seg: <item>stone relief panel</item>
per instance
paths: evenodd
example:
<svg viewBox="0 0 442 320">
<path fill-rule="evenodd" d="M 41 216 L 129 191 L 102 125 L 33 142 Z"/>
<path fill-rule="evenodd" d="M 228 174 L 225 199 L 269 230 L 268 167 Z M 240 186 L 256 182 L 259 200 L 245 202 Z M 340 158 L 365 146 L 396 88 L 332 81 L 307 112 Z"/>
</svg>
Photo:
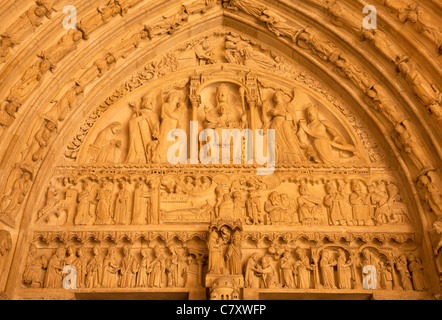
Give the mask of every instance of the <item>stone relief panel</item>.
<svg viewBox="0 0 442 320">
<path fill-rule="evenodd" d="M 223 294 L 234 300 L 240 299 L 242 288 L 282 291 L 293 289 L 316 290 L 320 289 L 339 290 L 358 290 L 363 288 L 365 275 L 364 266 L 375 266 L 377 270 L 376 290 L 426 291 L 428 287 L 425 273 L 414 234 L 375 234 L 359 233 L 336 234 L 300 233 L 254 232 L 244 229 L 240 222 L 234 222 L 219 219 L 210 224 L 209 231 L 191 232 L 63 232 L 36 232 L 31 243 L 22 272 L 21 290 L 39 289 L 62 289 L 63 267 L 71 264 L 77 269 L 76 289 L 86 292 L 92 290 L 107 290 L 115 288 L 137 289 L 186 288 L 205 287 L 210 288 L 210 298 L 216 300 Z"/>
<path fill-rule="evenodd" d="M 82 128 L 75 139 L 69 144 L 65 154 L 68 159 L 78 159 L 78 151 L 91 127 L 101 116 L 104 112 L 113 106 L 119 99 L 124 99 L 128 92 L 131 92 L 145 83 L 162 78 L 165 74 L 189 67 L 197 68 L 202 65 L 208 67 L 215 64 L 226 63 L 267 71 L 286 77 L 297 80 L 323 95 L 330 102 L 340 109 L 350 122 L 355 122 L 354 117 L 330 95 L 321 84 L 308 77 L 304 71 L 300 72 L 298 67 L 293 67 L 282 58 L 261 45 L 234 32 L 220 29 L 190 42 L 171 53 L 166 54 L 163 58 L 146 67 L 144 71 L 126 83 L 101 105 Z M 236 104 L 241 108 L 245 105 L 246 112 L 250 115 L 247 106 L 254 102 L 256 106 L 256 129 L 266 120 L 262 117 L 270 117 L 262 114 L 262 105 L 266 103 L 266 108 L 275 103 L 266 91 L 263 96 L 260 92 L 247 95 L 247 91 L 243 100 L 238 92 L 238 84 L 227 83 L 220 80 L 219 85 L 226 84 L 230 89 L 230 98 L 234 99 Z M 216 105 L 216 93 L 212 91 L 197 94 L 202 98 L 206 95 L 211 95 L 209 103 L 200 100 L 187 90 L 192 88 L 174 88 L 181 92 L 181 102 L 186 103 L 189 109 L 198 103 L 198 111 L 194 118 L 204 117 L 204 106 L 210 109 Z M 174 90 L 173 85 L 162 88 L 164 95 L 160 96 L 155 93 L 146 93 L 147 97 L 140 97 L 138 102 L 134 102 L 130 104 L 146 105 L 150 99 L 151 110 L 157 114 L 153 117 L 156 119 L 161 111 L 159 107 L 168 98 L 167 94 Z M 367 132 L 359 132 L 362 128 L 360 124 L 353 124 L 353 126 L 366 147 L 371 148 L 375 147 L 372 141 L 367 141 Z M 292 93 L 293 87 L 281 88 L 281 84 L 271 84 L 271 88 L 276 91 L 282 89 L 287 93 L 283 100 L 290 100 L 294 98 Z M 213 59 L 208 62 L 200 62 L 201 54 L 197 53 L 201 42 Z M 378 161 L 382 156 L 379 152 L 372 150 L 369 157 L 374 161 Z M 307 103 L 298 107 L 298 116 L 295 122 L 300 118 L 305 118 L 307 116 L 299 113 L 306 108 Z M 268 81 L 259 81 L 261 89 L 270 87 Z M 213 120 L 213 114 L 220 111 L 216 109 L 212 111 L 208 110 L 209 118 Z M 233 59 L 232 56 L 240 55 L 243 51 L 244 59 Z M 231 47 L 235 43 L 244 43 L 241 48 Z M 242 47 L 247 45 L 247 49 L 244 54 Z M 147 107 L 138 107 L 142 112 Z M 254 84 L 245 84 L 245 87 L 252 86 Z M 201 123 L 200 128 L 204 128 L 204 123 Z M 295 100 L 300 104 L 300 99 Z M 241 122 L 241 118 L 235 120 Z M 351 144 L 351 140 L 345 143 Z M 229 78 L 235 77 L 230 74 Z"/>
<path fill-rule="evenodd" d="M 249 73 L 226 71 L 221 70 L 192 75 L 188 82 L 183 78 L 184 88 L 173 86 L 167 90 L 160 88 L 143 94 L 140 100 L 110 111 L 111 116 L 106 117 L 106 123 L 96 128 L 80 151 L 78 161 L 85 164 L 150 163 L 168 163 L 167 154 L 174 141 L 167 141 L 170 130 L 181 129 L 190 137 L 190 120 L 198 123 L 196 134 L 199 138 L 202 148 L 201 133 L 204 129 L 214 129 L 219 137 L 218 149 L 221 150 L 232 141 L 224 141 L 223 130 L 239 130 L 250 129 L 253 134 L 259 128 L 265 133 L 269 130 L 275 130 L 276 164 L 321 164 L 334 166 L 345 165 L 363 165 L 371 162 L 356 134 L 350 130 L 348 125 L 326 107 L 324 103 L 300 88 L 287 89 Z M 262 143 L 266 144 L 267 137 Z"/>
<path fill-rule="evenodd" d="M 174 173 L 172 168 L 162 175 L 155 174 L 154 169 L 127 169 L 114 167 L 107 169 L 71 167 L 61 168 L 51 180 L 41 207 L 36 213 L 35 223 L 42 226 L 131 225 L 186 224 L 208 224 L 216 219 L 239 220 L 243 225 L 258 226 L 270 225 L 297 226 L 336 226 L 375 227 L 385 225 L 411 227 L 414 219 L 400 193 L 398 185 L 393 176 L 388 176 L 388 171 L 356 172 L 344 171 L 340 173 L 331 173 L 326 170 L 322 173 L 307 174 L 301 169 L 297 174 L 292 170 L 280 171 L 274 175 L 258 178 L 249 172 L 229 169 L 232 173 L 206 173 L 193 167 L 198 173 L 187 172 Z"/>
</svg>

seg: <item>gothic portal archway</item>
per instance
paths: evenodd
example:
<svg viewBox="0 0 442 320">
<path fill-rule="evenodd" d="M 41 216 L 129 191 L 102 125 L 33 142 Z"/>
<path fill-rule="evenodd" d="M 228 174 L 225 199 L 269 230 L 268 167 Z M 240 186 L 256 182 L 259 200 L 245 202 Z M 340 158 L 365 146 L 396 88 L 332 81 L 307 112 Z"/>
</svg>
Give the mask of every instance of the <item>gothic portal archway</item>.
<svg viewBox="0 0 442 320">
<path fill-rule="evenodd" d="M 440 293 L 442 209 L 441 186 L 441 74 L 442 32 L 434 21 L 441 20 L 442 8 L 437 1 L 375 1 L 377 29 L 363 27 L 365 1 L 333 0 L 278 1 L 244 0 L 145 1 L 141 0 L 91 2 L 71 1 L 78 15 L 77 29 L 63 29 L 64 1 L 37 1 L 18 7 L 11 1 L 2 1 L 0 18 L 7 22 L 1 31 L 0 64 L 0 157 L 0 291 L 9 299 L 60 297 L 64 299 L 112 295 L 120 297 L 130 293 L 144 297 L 171 297 L 240 299 L 359 296 L 381 299 L 430 299 Z M 66 266 L 74 266 L 77 273 L 76 288 L 63 288 L 64 275 L 58 272 Z M 366 268 L 377 272 L 376 288 L 366 286 Z M 184 146 L 175 162 L 178 135 Z"/>
</svg>

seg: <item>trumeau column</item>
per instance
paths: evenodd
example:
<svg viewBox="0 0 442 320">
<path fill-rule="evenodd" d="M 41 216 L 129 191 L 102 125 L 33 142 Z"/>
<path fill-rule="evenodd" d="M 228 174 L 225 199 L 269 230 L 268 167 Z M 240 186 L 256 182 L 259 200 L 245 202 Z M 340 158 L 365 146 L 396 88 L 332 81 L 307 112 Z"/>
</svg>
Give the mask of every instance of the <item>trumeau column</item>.
<svg viewBox="0 0 442 320">
<path fill-rule="evenodd" d="M 193 299 L 245 299 L 259 299 L 261 293 L 302 295 L 352 293 L 364 297 L 364 267 L 371 266 L 377 269 L 379 287 L 368 292 L 378 299 L 406 297 L 419 300 L 440 292 L 441 252 L 441 220 L 440 142 L 433 131 L 440 116 L 441 92 L 437 85 L 437 70 L 424 70 L 436 64 L 440 32 L 430 27 L 421 13 L 437 16 L 422 2 L 418 21 L 402 16 L 400 5 L 378 4 L 394 11 L 390 16 L 379 10 L 389 25 L 406 24 L 416 29 L 411 38 L 424 41 L 414 53 L 410 39 L 402 43 L 389 33 L 389 29 L 363 32 L 364 44 L 372 49 L 359 49 L 361 12 L 352 12 L 347 0 L 328 7 L 320 1 L 307 1 L 303 8 L 287 2 L 233 1 L 222 6 L 212 1 L 191 1 L 181 6 L 174 3 L 158 6 L 153 2 L 135 0 L 126 6 L 113 2 L 98 10 L 93 5 L 77 31 L 69 31 L 56 43 L 48 30 L 49 43 L 30 30 L 45 29 L 52 9 L 40 4 L 15 21 L 7 21 L 0 45 L 0 77 L 6 84 L 0 93 L 0 125 L 2 164 L 0 208 L 0 293 L 6 289 L 8 298 L 74 297 L 78 294 L 111 293 L 173 293 Z M 203 142 L 191 140 L 187 163 L 169 164 L 166 154 L 174 142 L 167 141 L 168 133 L 178 128 L 187 135 L 184 140 L 199 138 L 199 132 L 192 132 L 192 123 L 210 131 L 214 137 L 223 130 L 252 129 L 254 158 L 256 146 L 255 129 L 275 129 L 275 171 L 268 175 L 257 175 L 257 165 L 210 162 L 202 165 L 198 153 L 203 147 L 211 160 L 221 158 Z M 68 264 L 78 271 L 77 289 L 64 289 L 60 270 Z M 97 36 L 108 54 L 90 59 L 91 53 L 76 50 Z M 24 57 L 21 42 L 27 37 L 39 43 L 40 52 Z M 420 67 L 414 54 L 429 51 Z M 69 84 L 60 74 L 73 69 Z M 315 28 L 304 21 L 318 20 Z M 12 46 L 17 56 L 11 59 Z"/>
</svg>

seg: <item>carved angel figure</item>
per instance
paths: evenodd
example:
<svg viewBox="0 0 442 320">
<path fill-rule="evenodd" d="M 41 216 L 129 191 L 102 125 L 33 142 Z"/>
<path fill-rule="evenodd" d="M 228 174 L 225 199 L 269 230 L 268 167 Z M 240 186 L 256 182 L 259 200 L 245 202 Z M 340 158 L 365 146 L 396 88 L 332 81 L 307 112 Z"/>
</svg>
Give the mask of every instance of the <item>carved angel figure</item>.
<svg viewBox="0 0 442 320">
<path fill-rule="evenodd" d="M 45 6 L 39 5 L 32 5 L 32 6 L 8 27 L 7 26 L 6 33 L 2 36 L 5 36 L 11 39 L 12 44 L 19 44 L 27 37 L 31 34 L 41 25 L 43 20 L 45 16 L 49 18 L 50 17 L 50 13 Z"/>
<path fill-rule="evenodd" d="M 255 68 L 270 69 L 276 67 L 276 62 L 272 59 L 268 57 L 257 49 L 253 48 L 253 46 L 247 41 L 243 40 L 239 37 L 232 36 L 228 35 L 225 42 L 225 54 L 226 60 L 230 63 L 247 66 L 251 68 Z"/>
<path fill-rule="evenodd" d="M 17 99 L 10 99 L 13 101 L 3 101 L 0 105 L 0 127 L 2 126 L 7 127 L 11 125 L 14 121 L 15 120 L 15 116 L 20 106 L 20 104 Z"/>
<path fill-rule="evenodd" d="M 292 23 L 288 23 L 282 18 L 277 16 L 275 12 L 265 9 L 259 19 L 267 25 L 267 28 L 277 36 L 288 37 L 292 42 L 296 42 L 296 38 L 298 34 L 299 30 L 296 30 Z"/>
<path fill-rule="evenodd" d="M 57 128 L 56 120 L 52 121 L 47 119 L 42 125 L 40 129 L 35 133 L 34 138 L 28 149 L 25 157 L 24 162 L 30 165 L 34 162 L 40 161 L 42 159 L 44 151 L 47 147 Z"/>
<path fill-rule="evenodd" d="M 275 130 L 276 159 L 278 163 L 298 163 L 302 161 L 303 157 L 296 134 L 297 129 L 296 118 L 293 101 L 295 96 L 291 102 L 287 102 L 284 92 L 278 89 L 273 96 L 273 101 L 264 101 L 263 106 L 263 115 L 262 115 L 264 126 L 264 133 L 267 129 L 271 129 Z"/>
<path fill-rule="evenodd" d="M 58 101 L 50 101 L 53 102 L 57 102 L 53 106 L 50 111 L 47 112 L 44 116 L 48 119 L 55 119 L 59 121 L 64 121 L 68 113 L 77 105 L 78 101 L 78 96 L 84 92 L 84 88 L 80 82 L 76 82 L 75 86 L 70 90 L 64 94 L 62 98 Z"/>
<path fill-rule="evenodd" d="M 51 67 L 51 63 L 47 60 L 43 60 L 36 63 L 32 66 L 26 70 L 26 71 L 19 81 L 17 81 L 10 91 L 10 96 L 17 98 L 20 101 L 24 100 L 27 97 L 34 91 L 38 88 L 41 83 L 43 76 Z"/>
<path fill-rule="evenodd" d="M 163 21 L 160 22 L 154 25 L 149 26 L 145 26 L 145 30 L 149 33 L 148 34 L 149 39 L 166 34 L 173 34 L 177 28 L 184 24 L 184 23 L 188 21 L 189 15 L 188 11 L 184 5 L 182 5 L 178 12 L 168 17 L 163 16 Z"/>
<path fill-rule="evenodd" d="M 113 1 L 109 1 L 109 3 L 105 6 L 96 7 L 98 12 L 93 14 L 84 19 L 81 19 L 78 25 L 78 28 L 83 34 L 84 39 L 88 40 L 91 32 L 93 31 L 103 24 L 107 23 L 110 19 L 120 13 L 122 9 L 119 4 Z"/>
<path fill-rule="evenodd" d="M 313 32 L 315 31 L 308 27 L 298 33 L 297 42 L 298 45 L 304 48 L 311 49 L 313 52 L 315 54 L 325 61 L 329 60 L 332 56 L 338 54 L 338 48 L 329 41 L 321 38 Z"/>
<path fill-rule="evenodd" d="M 235 10 L 239 10 L 257 18 L 261 16 L 263 12 L 266 8 L 262 6 L 258 6 L 255 2 L 248 0 L 223 0 L 223 5 L 226 9 Z"/>
<path fill-rule="evenodd" d="M 181 101 L 181 97 L 178 91 L 172 91 L 168 96 L 166 102 L 163 103 L 161 107 L 161 122 L 159 130 L 157 151 L 156 152 L 162 164 L 163 163 L 167 163 L 167 153 L 169 148 L 174 142 L 167 141 L 167 137 L 170 131 L 174 129 L 180 128 L 185 120 L 182 115 L 187 111 L 187 107 L 185 103 Z"/>
<path fill-rule="evenodd" d="M 300 120 L 299 125 L 299 130 L 298 135 L 299 139 L 303 145 L 302 146 L 308 150 L 308 155 L 313 161 L 321 163 L 333 163 L 351 160 L 353 158 L 346 155 L 349 154 L 354 156 L 356 153 L 355 147 L 352 145 L 347 143 L 343 137 L 338 132 L 331 123 L 325 120 L 320 120 L 317 107 L 311 104 L 306 108 L 307 116 L 307 120 Z M 307 141 L 311 141 L 311 146 L 307 146 Z M 333 150 L 338 150 L 338 155 L 335 155 Z"/>
<path fill-rule="evenodd" d="M 53 67 L 65 56 L 70 52 L 77 49 L 77 43 L 82 37 L 82 33 L 75 29 L 70 29 L 67 34 L 66 34 L 60 39 L 56 45 L 41 53 L 39 56 L 49 61 L 52 67 Z"/>
<path fill-rule="evenodd" d="M 409 5 L 405 10 L 401 10 L 398 15 L 399 16 L 399 20 L 403 23 L 409 22 L 415 24 L 418 32 L 422 33 L 431 41 L 436 45 L 437 51 L 441 56 L 442 52 L 442 29 L 439 24 L 430 17 L 417 3 L 413 5 Z"/>
<path fill-rule="evenodd" d="M 89 146 L 88 155 L 91 163 L 114 163 L 118 162 L 120 157 L 121 151 L 121 140 L 118 138 L 122 130 L 122 126 L 120 122 L 114 122 L 100 132 L 94 142 L 94 143 Z"/>
</svg>

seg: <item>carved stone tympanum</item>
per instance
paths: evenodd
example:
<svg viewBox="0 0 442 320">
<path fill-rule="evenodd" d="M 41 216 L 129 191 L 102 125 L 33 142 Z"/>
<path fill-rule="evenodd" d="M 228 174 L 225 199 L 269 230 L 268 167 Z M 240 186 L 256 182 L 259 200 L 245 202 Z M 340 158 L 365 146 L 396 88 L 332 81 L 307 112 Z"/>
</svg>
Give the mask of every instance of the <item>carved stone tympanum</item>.
<svg viewBox="0 0 442 320">
<path fill-rule="evenodd" d="M 442 257 L 441 133 L 442 101 L 440 62 L 442 31 L 439 26 L 441 7 L 436 1 L 374 0 L 378 24 L 370 29 L 361 1 L 339 0 L 277 1 L 245 0 L 192 0 L 180 1 L 113 0 L 100 3 L 86 1 L 78 9 L 77 25 L 65 31 L 69 18 L 60 1 L 24 1 L 19 5 L 0 0 L 0 203 L 0 296 L 16 299 L 103 297 L 110 293 L 130 299 L 139 295 L 213 300 L 318 298 L 430 299 L 441 293 Z"/>
</svg>

